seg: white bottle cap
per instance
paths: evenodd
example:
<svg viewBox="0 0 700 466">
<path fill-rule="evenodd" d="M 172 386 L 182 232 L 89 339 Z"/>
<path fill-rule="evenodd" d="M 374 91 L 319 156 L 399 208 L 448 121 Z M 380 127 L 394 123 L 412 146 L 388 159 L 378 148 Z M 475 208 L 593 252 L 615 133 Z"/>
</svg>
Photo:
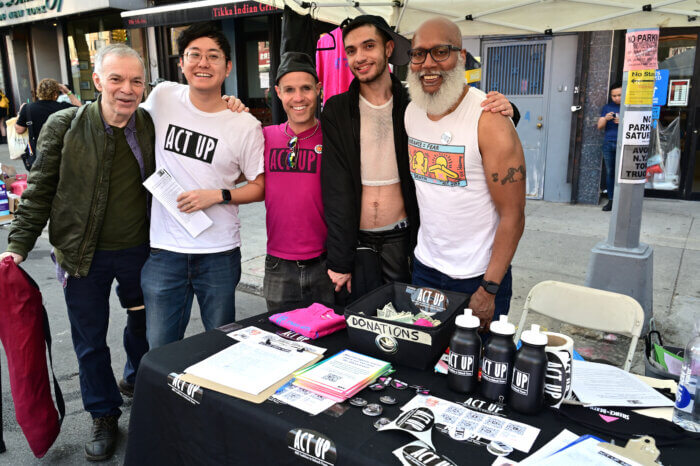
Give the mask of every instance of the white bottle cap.
<svg viewBox="0 0 700 466">
<path fill-rule="evenodd" d="M 545 334 L 540 332 L 540 326 L 536 324 L 532 324 L 531 330 L 526 330 L 522 332 L 521 338 L 522 342 L 532 345 L 541 346 L 546 346 L 548 342 L 548 338 Z"/>
<path fill-rule="evenodd" d="M 458 315 L 455 322 L 457 326 L 464 328 L 471 329 L 480 327 L 480 321 L 477 316 L 472 315 L 473 313 L 472 309 L 466 308 L 463 315 Z"/>
<path fill-rule="evenodd" d="M 511 336 L 515 334 L 515 328 L 513 324 L 509 323 L 507 319 L 507 315 L 501 315 L 498 321 L 493 321 L 490 326 L 490 331 L 497 334 L 502 335 Z"/>
</svg>

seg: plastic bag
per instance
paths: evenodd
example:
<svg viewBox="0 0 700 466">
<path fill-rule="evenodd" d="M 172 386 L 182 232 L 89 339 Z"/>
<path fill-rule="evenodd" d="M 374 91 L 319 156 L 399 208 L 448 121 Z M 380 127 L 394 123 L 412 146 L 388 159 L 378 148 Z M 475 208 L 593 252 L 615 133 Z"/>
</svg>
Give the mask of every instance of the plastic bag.
<svg viewBox="0 0 700 466">
<path fill-rule="evenodd" d="M 17 116 L 6 121 L 8 146 L 10 157 L 13 160 L 21 158 L 27 147 L 29 139 L 28 138 L 28 130 L 21 134 L 18 134 L 15 129 L 15 124 L 17 120 Z"/>
<path fill-rule="evenodd" d="M 651 136 L 649 157 L 647 161 L 647 179 L 646 188 L 665 190 L 674 190 L 678 189 L 680 176 L 679 172 L 681 151 L 680 150 L 680 117 L 676 117 L 668 126 L 664 127 L 659 123 L 652 129 Z"/>
</svg>

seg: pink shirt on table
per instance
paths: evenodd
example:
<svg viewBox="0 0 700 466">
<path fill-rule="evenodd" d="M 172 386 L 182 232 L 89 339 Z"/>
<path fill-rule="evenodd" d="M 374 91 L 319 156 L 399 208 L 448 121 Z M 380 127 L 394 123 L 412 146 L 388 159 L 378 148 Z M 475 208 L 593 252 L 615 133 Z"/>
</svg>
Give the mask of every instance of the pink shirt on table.
<svg viewBox="0 0 700 466">
<path fill-rule="evenodd" d="M 323 103 L 333 96 L 347 91 L 351 82 L 354 78 L 350 70 L 344 49 L 341 28 L 336 28 L 330 33 L 320 38 L 317 43 L 317 48 L 325 48 L 333 46 L 333 40 L 331 34 L 335 39 L 335 43 L 336 47 L 332 50 L 316 51 L 316 68 L 319 79 L 323 86 Z"/>
<path fill-rule="evenodd" d="M 263 131 L 265 139 L 265 194 L 267 241 L 267 254 L 287 260 L 303 260 L 315 258 L 325 252 L 327 231 L 322 204 L 320 175 L 322 148 L 322 132 L 320 126 L 312 137 L 306 138 L 314 132 L 315 126 L 299 135 L 297 162 L 296 168 L 290 168 L 287 163 L 289 151 L 288 142 L 296 134 L 284 124 L 265 127 Z M 284 133 L 285 128 L 289 136 Z"/>
</svg>

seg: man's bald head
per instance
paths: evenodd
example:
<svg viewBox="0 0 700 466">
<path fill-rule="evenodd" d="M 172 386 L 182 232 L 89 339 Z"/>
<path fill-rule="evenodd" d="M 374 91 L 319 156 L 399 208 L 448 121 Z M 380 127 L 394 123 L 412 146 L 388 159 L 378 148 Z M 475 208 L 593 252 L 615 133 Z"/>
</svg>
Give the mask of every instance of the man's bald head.
<svg viewBox="0 0 700 466">
<path fill-rule="evenodd" d="M 413 44 L 415 44 L 418 37 L 431 39 L 440 38 L 445 43 L 453 45 L 461 48 L 462 43 L 461 32 L 459 28 L 455 23 L 444 17 L 436 17 L 425 21 L 421 24 L 414 34 L 413 39 Z"/>
</svg>

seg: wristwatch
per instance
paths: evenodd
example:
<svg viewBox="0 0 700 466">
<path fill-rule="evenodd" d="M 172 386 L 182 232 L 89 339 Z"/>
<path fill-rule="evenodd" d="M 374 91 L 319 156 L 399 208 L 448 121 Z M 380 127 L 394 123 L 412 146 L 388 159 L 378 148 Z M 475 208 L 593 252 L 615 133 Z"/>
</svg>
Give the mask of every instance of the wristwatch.
<svg viewBox="0 0 700 466">
<path fill-rule="evenodd" d="M 229 204 L 231 201 L 231 195 L 230 190 L 226 189 L 222 189 L 221 191 L 223 200 L 222 200 L 221 204 Z"/>
<path fill-rule="evenodd" d="M 499 289 L 500 285 L 500 284 L 495 282 L 489 281 L 482 279 L 480 286 L 488 293 L 494 295 L 496 295 Z"/>
</svg>

